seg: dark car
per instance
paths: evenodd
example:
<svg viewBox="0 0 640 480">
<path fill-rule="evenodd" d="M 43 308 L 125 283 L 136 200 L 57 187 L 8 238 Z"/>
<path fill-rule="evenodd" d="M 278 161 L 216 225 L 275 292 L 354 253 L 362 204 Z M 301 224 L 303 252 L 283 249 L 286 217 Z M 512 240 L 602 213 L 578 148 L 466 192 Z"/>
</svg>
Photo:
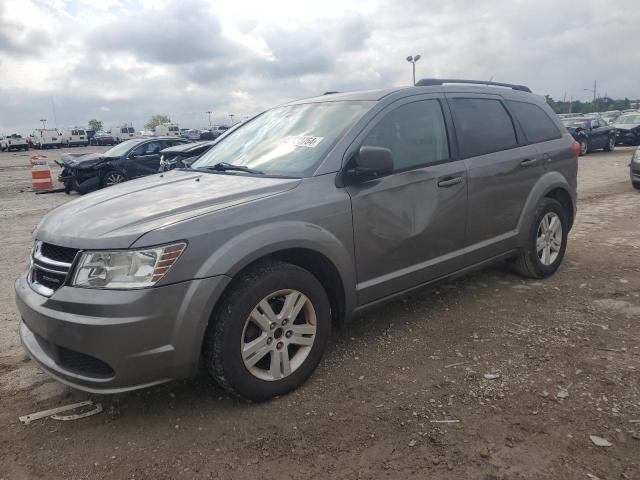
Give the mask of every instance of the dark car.
<svg viewBox="0 0 640 480">
<path fill-rule="evenodd" d="M 630 167 L 630 176 L 632 184 L 635 189 L 640 190 L 640 146 L 635 151 L 631 160 Z"/>
<path fill-rule="evenodd" d="M 561 120 L 569 132 L 580 145 L 580 154 L 581 156 L 595 150 L 602 149 L 609 152 L 615 148 L 616 140 L 616 129 L 597 116 L 583 116 L 585 117 L 565 118 Z"/>
<path fill-rule="evenodd" d="M 620 116 L 613 125 L 616 129 L 617 133 L 617 143 L 629 145 L 640 145 L 640 112 L 633 113 L 627 113 Z"/>
<path fill-rule="evenodd" d="M 64 168 L 58 179 L 64 183 L 66 194 L 74 190 L 80 193 L 84 193 L 123 182 L 127 180 L 152 174 L 158 173 L 160 165 L 160 152 L 165 148 L 186 142 L 184 140 L 170 137 L 158 137 L 150 139 L 134 139 L 123 142 L 102 153 L 75 154 L 71 153 L 63 154 L 57 163 Z"/>
<path fill-rule="evenodd" d="M 161 151 L 160 167 L 160 171 L 167 171 L 176 168 L 189 168 L 192 163 L 201 155 L 209 150 L 217 141 L 210 140 L 201 142 L 181 144 L 169 147 Z"/>
<path fill-rule="evenodd" d="M 108 145 L 113 146 L 115 143 L 115 139 L 111 134 L 104 131 L 97 131 L 90 139 L 90 144 L 95 146 Z"/>
</svg>

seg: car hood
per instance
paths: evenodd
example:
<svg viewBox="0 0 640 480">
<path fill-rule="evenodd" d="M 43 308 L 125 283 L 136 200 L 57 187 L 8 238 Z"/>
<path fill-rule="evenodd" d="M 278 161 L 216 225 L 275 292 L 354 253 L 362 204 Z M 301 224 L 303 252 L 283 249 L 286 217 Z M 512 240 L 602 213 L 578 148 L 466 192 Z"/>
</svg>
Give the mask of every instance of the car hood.
<svg viewBox="0 0 640 480">
<path fill-rule="evenodd" d="M 91 193 L 61 206 L 47 214 L 36 229 L 35 235 L 37 239 L 57 245 L 83 249 L 128 248 L 141 236 L 150 231 L 195 217 L 281 193 L 294 188 L 300 183 L 300 179 L 257 177 L 242 175 L 179 171 L 172 171 L 167 173 L 145 177 Z"/>
<path fill-rule="evenodd" d="M 625 130 L 630 130 L 640 126 L 640 124 L 628 124 L 620 123 L 616 123 L 611 126 L 615 127 L 616 129 Z"/>
<path fill-rule="evenodd" d="M 86 153 L 82 154 L 76 153 L 65 153 L 60 156 L 59 164 L 63 166 L 71 167 L 73 168 L 91 165 L 101 162 L 107 158 L 103 154 L 97 153 Z"/>
</svg>

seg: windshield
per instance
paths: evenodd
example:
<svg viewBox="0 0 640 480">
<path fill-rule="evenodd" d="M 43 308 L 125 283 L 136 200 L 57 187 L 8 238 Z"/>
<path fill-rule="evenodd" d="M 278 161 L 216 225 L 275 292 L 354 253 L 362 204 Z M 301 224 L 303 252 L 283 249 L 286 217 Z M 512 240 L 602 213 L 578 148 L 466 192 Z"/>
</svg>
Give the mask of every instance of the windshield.
<svg viewBox="0 0 640 480">
<path fill-rule="evenodd" d="M 140 143 L 140 140 L 127 140 L 113 147 L 105 152 L 104 155 L 106 157 L 118 157 L 123 155 L 131 149 Z"/>
<path fill-rule="evenodd" d="M 633 115 L 624 115 L 619 117 L 616 123 L 625 124 L 640 124 L 640 114 L 635 114 Z"/>
<path fill-rule="evenodd" d="M 563 120 L 562 123 L 566 126 L 564 127 L 576 128 L 580 128 L 587 129 L 589 125 L 589 121 L 585 121 L 584 119 L 577 120 L 575 119 L 572 119 L 568 120 Z"/>
<path fill-rule="evenodd" d="M 275 175 L 304 177 L 312 174 L 324 156 L 346 130 L 350 126 L 354 123 L 372 106 L 374 102 L 356 101 L 341 101 L 303 104 L 280 107 L 265 112 L 231 133 L 194 163 L 191 168 L 201 168 L 225 162 L 258 170 L 267 175 Z"/>
</svg>

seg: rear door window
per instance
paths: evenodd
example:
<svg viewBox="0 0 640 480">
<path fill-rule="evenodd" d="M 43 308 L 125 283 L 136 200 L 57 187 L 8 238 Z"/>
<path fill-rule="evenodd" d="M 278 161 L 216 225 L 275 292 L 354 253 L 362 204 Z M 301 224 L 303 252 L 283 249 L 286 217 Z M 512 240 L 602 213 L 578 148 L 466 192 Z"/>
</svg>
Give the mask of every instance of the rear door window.
<svg viewBox="0 0 640 480">
<path fill-rule="evenodd" d="M 443 161 L 449 159 L 449 151 L 448 140 L 445 123 L 439 100 L 424 100 L 410 103 L 401 106 L 387 114 L 367 135 L 361 145 L 377 146 L 390 149 L 393 153 L 395 169 L 396 171 L 419 167 Z"/>
<path fill-rule="evenodd" d="M 501 101 L 496 99 L 478 98 L 453 98 L 448 100 L 453 113 L 460 151 L 462 158 L 467 158 L 517 147 L 517 139 L 515 129 L 511 118 Z"/>
<path fill-rule="evenodd" d="M 528 141 L 532 143 L 536 143 L 556 139 L 561 137 L 561 133 L 557 126 L 545 112 L 542 108 L 532 103 L 516 101 L 507 101 L 508 106 L 514 114 L 521 126 Z"/>
</svg>

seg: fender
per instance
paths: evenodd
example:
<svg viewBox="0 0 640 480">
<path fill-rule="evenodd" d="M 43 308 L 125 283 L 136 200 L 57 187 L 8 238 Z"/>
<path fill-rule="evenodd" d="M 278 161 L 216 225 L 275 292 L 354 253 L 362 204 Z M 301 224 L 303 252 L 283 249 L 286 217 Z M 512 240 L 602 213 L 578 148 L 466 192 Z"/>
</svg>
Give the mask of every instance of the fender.
<svg viewBox="0 0 640 480">
<path fill-rule="evenodd" d="M 327 230 L 315 224 L 297 221 L 284 221 L 260 225 L 244 231 L 228 240 L 213 251 L 197 272 L 197 278 L 204 278 L 219 275 L 234 277 L 244 268 L 254 261 L 274 253 L 289 249 L 306 249 L 314 251 L 326 257 L 336 269 L 341 279 L 344 288 L 345 302 L 345 318 L 349 318 L 356 305 L 355 278 L 355 267 L 353 263 L 352 246 L 346 246 L 337 237 Z"/>
<path fill-rule="evenodd" d="M 541 199 L 545 197 L 549 192 L 557 188 L 562 188 L 571 197 L 574 210 L 575 211 L 576 198 L 572 193 L 572 189 L 564 176 L 560 173 L 556 171 L 550 171 L 541 176 L 530 192 L 520 216 L 517 226 L 518 238 L 518 245 L 525 245 L 527 241 L 528 228 L 530 225 L 537 206 Z"/>
</svg>

